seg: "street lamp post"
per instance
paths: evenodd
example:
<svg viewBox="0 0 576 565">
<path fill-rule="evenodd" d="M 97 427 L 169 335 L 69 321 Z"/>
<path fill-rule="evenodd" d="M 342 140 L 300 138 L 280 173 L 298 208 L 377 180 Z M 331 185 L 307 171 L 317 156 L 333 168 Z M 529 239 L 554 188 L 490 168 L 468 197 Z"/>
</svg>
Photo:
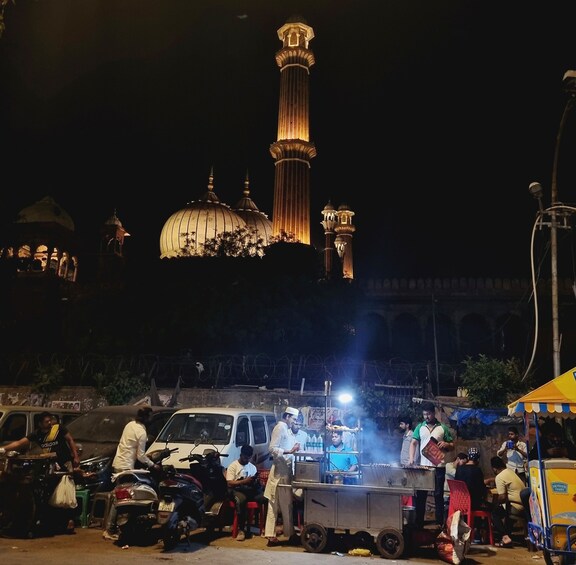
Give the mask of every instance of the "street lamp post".
<svg viewBox="0 0 576 565">
<path fill-rule="evenodd" d="M 561 374 L 559 317 L 558 298 L 558 253 L 557 244 L 558 216 L 562 216 L 563 222 L 561 227 L 569 229 L 567 218 L 572 212 L 569 207 L 563 206 L 558 199 L 558 165 L 561 140 L 568 115 L 574 103 L 576 95 L 576 71 L 570 70 L 563 75 L 563 89 L 569 96 L 563 111 L 556 138 L 551 181 L 551 207 L 544 211 L 541 203 L 542 193 L 542 188 L 539 183 L 531 183 L 529 189 L 533 196 L 539 200 L 539 219 L 541 223 L 544 213 L 548 213 L 550 218 L 551 285 L 552 331 L 553 368 L 555 377 Z"/>
</svg>

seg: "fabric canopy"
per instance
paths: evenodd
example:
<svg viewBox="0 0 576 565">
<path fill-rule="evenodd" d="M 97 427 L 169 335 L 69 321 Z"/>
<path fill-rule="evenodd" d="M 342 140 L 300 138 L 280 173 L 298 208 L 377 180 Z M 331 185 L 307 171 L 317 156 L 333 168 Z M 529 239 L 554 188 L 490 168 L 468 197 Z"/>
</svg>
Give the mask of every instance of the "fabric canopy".
<svg viewBox="0 0 576 565">
<path fill-rule="evenodd" d="M 508 405 L 508 411 L 509 415 L 516 415 L 523 412 L 530 413 L 535 413 L 545 415 L 559 415 L 572 416 L 576 415 L 576 366 L 570 370 L 545 384 L 521 397 L 521 398 Z"/>
</svg>

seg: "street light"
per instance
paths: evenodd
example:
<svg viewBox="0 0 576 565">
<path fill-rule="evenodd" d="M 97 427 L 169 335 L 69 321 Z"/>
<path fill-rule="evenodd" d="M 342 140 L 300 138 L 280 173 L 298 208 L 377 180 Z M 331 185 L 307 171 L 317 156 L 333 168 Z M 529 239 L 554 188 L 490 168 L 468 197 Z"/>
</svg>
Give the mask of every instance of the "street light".
<svg viewBox="0 0 576 565">
<path fill-rule="evenodd" d="M 558 188 L 557 181 L 560 144 L 568 114 L 574 104 L 576 95 L 576 70 L 567 70 L 564 75 L 562 83 L 564 91 L 569 95 L 564 108 L 556 138 L 551 181 L 551 206 L 544 210 L 542 203 L 542 186 L 538 183 L 530 183 L 529 190 L 539 203 L 539 209 L 537 220 L 539 226 L 544 225 L 543 218 L 549 214 L 550 222 L 545 224 L 550 226 L 551 277 L 552 338 L 554 376 L 561 375 L 560 360 L 560 342 L 558 300 L 558 269 L 557 260 L 558 256 L 557 241 L 557 228 L 571 229 L 567 221 L 568 216 L 575 211 L 572 207 L 562 205 L 558 200 Z M 559 227 L 558 218 L 562 218 L 562 223 Z"/>
</svg>

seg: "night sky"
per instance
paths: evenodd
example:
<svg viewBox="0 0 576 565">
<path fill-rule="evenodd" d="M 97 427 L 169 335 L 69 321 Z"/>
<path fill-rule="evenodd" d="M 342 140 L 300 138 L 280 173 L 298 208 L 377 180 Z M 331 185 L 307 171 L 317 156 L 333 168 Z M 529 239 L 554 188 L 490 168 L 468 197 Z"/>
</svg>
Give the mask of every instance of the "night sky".
<svg viewBox="0 0 576 565">
<path fill-rule="evenodd" d="M 251 195 L 261 210 L 271 215 L 275 165 L 268 148 L 276 139 L 279 75 L 274 56 L 281 45 L 276 32 L 292 14 L 300 14 L 316 32 L 310 46 L 317 60 L 311 71 L 311 137 L 319 154 L 312 161 L 312 223 L 314 241 L 322 244 L 321 211 L 329 199 L 335 206 L 346 202 L 354 212 L 356 277 L 530 275 L 530 234 L 538 205 L 528 193 L 529 182 L 541 181 L 549 204 L 554 145 L 566 97 L 561 88 L 564 71 L 576 68 L 576 43 L 570 2 L 517 1 L 312 0 L 292 2 L 216 0 L 19 0 L 5 8 L 6 31 L 0 41 L 0 103 L 1 189 L 0 221 L 11 222 L 22 208 L 49 194 L 73 216 L 79 234 L 97 249 L 98 228 L 115 209 L 131 235 L 124 252 L 135 257 L 157 257 L 160 231 L 168 216 L 205 192 L 210 167 L 214 165 L 215 193 L 231 206 L 241 197 L 246 169 L 250 176 Z M 560 157 L 559 199 L 566 203 L 576 202 L 576 117 L 567 121 Z M 561 245 L 571 248 L 572 235 L 562 236 Z"/>
</svg>

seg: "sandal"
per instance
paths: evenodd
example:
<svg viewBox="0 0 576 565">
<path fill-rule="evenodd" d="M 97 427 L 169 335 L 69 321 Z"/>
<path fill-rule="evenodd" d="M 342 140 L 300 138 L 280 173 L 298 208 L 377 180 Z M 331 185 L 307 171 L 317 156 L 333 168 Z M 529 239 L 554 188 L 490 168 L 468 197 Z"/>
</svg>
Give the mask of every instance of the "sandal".
<svg viewBox="0 0 576 565">
<path fill-rule="evenodd" d="M 267 547 L 272 547 L 280 545 L 280 541 L 278 538 L 274 537 L 270 538 L 268 538 L 267 545 Z"/>
<path fill-rule="evenodd" d="M 502 548 L 513 548 L 513 542 L 503 543 L 505 542 L 498 542 L 494 544 L 495 547 Z"/>
</svg>

